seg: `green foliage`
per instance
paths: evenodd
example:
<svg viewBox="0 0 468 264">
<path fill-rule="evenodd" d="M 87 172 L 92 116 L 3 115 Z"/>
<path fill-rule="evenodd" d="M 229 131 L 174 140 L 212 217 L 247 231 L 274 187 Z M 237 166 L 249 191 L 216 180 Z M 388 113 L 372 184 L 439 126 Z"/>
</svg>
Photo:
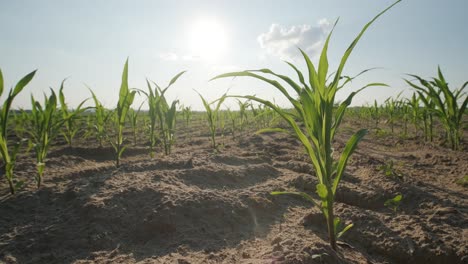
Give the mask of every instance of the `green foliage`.
<svg viewBox="0 0 468 264">
<path fill-rule="evenodd" d="M 385 102 L 385 109 L 388 115 L 389 115 L 388 122 L 390 124 L 392 134 L 394 131 L 394 124 L 396 117 L 397 111 L 399 110 L 401 103 L 398 99 L 401 94 L 401 93 L 395 98 L 388 98 Z M 377 107 L 376 101 L 375 103 L 375 107 Z"/>
<path fill-rule="evenodd" d="M 63 82 L 59 91 L 59 97 L 62 117 L 64 121 L 64 127 L 61 132 L 68 144 L 71 148 L 73 145 L 73 140 L 76 135 L 80 129 L 79 120 L 80 116 L 83 112 L 87 110 L 87 108 L 83 108 L 83 104 L 87 101 L 87 99 L 81 102 L 75 110 L 69 109 L 65 101 L 65 96 L 63 92 Z"/>
<path fill-rule="evenodd" d="M 426 80 L 416 75 L 409 75 L 417 79 L 419 86 L 411 82 L 412 81 L 405 80 L 409 85 L 415 89 L 420 96 L 421 99 L 428 108 L 430 107 L 428 99 L 432 100 L 434 107 L 433 112 L 440 120 L 446 131 L 446 138 L 453 150 L 459 150 L 462 136 L 461 130 L 463 119 L 468 103 L 468 97 L 463 91 L 468 84 L 466 81 L 459 89 L 451 90 L 448 85 L 439 66 L 438 71 L 438 77 L 435 77 L 430 80 Z"/>
<path fill-rule="evenodd" d="M 94 124 L 93 126 L 95 135 L 100 147 L 103 147 L 103 142 L 107 140 L 108 140 L 109 137 L 106 128 L 108 121 L 112 115 L 112 111 L 108 111 L 104 108 L 102 104 L 98 99 L 94 92 L 90 89 L 89 89 L 92 95 L 93 100 L 95 105 L 94 108 L 95 112 L 94 117 Z"/>
<path fill-rule="evenodd" d="M 128 60 L 127 58 L 122 75 L 122 80 L 119 94 L 119 98 L 117 106 L 114 112 L 113 121 L 114 127 L 116 131 L 115 138 L 111 143 L 114 149 L 115 153 L 115 158 L 116 166 L 119 167 L 121 157 L 125 149 L 124 143 L 123 130 L 124 129 L 127 116 L 127 114 L 133 102 L 135 97 L 136 91 L 130 91 L 128 83 Z"/>
<path fill-rule="evenodd" d="M 293 81 L 290 77 L 278 74 L 268 69 L 252 70 L 228 73 L 216 76 L 212 79 L 232 77 L 251 77 L 265 82 L 273 86 L 283 94 L 294 107 L 294 112 L 286 111 L 270 101 L 253 96 L 231 96 L 234 97 L 243 98 L 257 102 L 271 108 L 289 124 L 298 140 L 302 143 L 315 169 L 315 173 L 319 182 L 316 187 L 320 202 L 319 207 L 326 218 L 330 243 L 331 247 L 336 250 L 336 238 L 350 227 L 346 227 L 342 230 L 337 230 L 340 220 L 334 217 L 333 205 L 336 192 L 349 158 L 356 148 L 359 142 L 368 131 L 363 129 L 354 134 L 347 142 L 339 160 L 333 160 L 333 153 L 332 144 L 337 130 L 340 125 L 346 109 L 351 103 L 354 96 L 365 88 L 371 86 L 385 86 L 380 83 L 371 83 L 353 92 L 335 109 L 335 96 L 340 89 L 350 82 L 351 78 L 343 78 L 342 72 L 349 56 L 366 30 L 375 20 L 398 2 L 398 1 L 380 13 L 368 23 L 364 27 L 345 52 L 338 67 L 330 81 L 328 81 L 328 60 L 327 53 L 329 41 L 333 31 L 328 35 L 321 53 L 317 70 L 306 53 L 300 50 L 307 66 L 308 74 L 308 82 L 304 79 L 304 74 L 298 70 L 296 66 L 288 62 L 289 66 L 296 72 L 300 84 Z M 260 74 L 276 77 L 288 84 L 296 93 L 293 97 L 284 86 L 276 80 L 267 78 Z"/>
<path fill-rule="evenodd" d="M 402 179 L 403 177 L 403 175 L 397 172 L 395 168 L 394 167 L 394 162 L 393 160 L 389 160 L 389 161 L 379 166 L 378 169 L 384 173 L 385 175 L 386 176 L 392 178 L 398 178 Z"/>
<path fill-rule="evenodd" d="M 216 136 L 217 124 L 219 117 L 219 109 L 222 104 L 226 98 L 226 95 L 224 95 L 218 99 L 210 103 L 207 102 L 204 97 L 200 94 L 199 95 L 205 108 L 210 132 L 210 137 L 212 145 L 213 150 L 218 150 L 218 146 L 216 142 Z M 210 108 L 212 104 L 216 104 L 214 108 Z"/>
<path fill-rule="evenodd" d="M 4 164 L 5 168 L 5 177 L 8 182 L 11 194 L 14 194 L 16 190 L 22 186 L 23 182 L 21 181 L 14 182 L 14 170 L 16 159 L 19 149 L 21 141 L 15 143 L 13 147 L 10 146 L 8 142 L 8 128 L 7 128 L 10 111 L 11 106 L 14 99 L 24 88 L 32 79 L 37 71 L 34 71 L 23 77 L 17 84 L 16 84 L 14 88 L 10 90 L 5 101 L 1 107 L 0 112 L 0 150 L 1 158 Z M 4 80 L 3 75 L 0 69 L 0 97 L 3 93 L 4 89 Z"/>
<path fill-rule="evenodd" d="M 36 158 L 37 175 L 36 176 L 37 187 L 41 187 L 45 166 L 46 168 L 46 158 L 50 144 L 60 132 L 61 126 L 68 120 L 59 117 L 57 105 L 57 97 L 55 92 L 51 88 L 51 94 L 48 98 L 45 94 L 43 105 L 32 96 L 31 95 L 32 107 L 31 129 L 27 132 L 30 134 L 32 142 L 32 146 L 35 152 Z M 63 88 L 64 80 L 61 85 L 61 89 Z"/>
<path fill-rule="evenodd" d="M 150 121 L 149 127 L 150 149 L 150 155 L 154 158 L 154 148 L 158 140 L 158 136 L 155 132 L 159 120 L 159 137 L 163 141 L 164 149 L 166 155 L 170 154 L 172 146 L 175 140 L 175 132 L 176 116 L 178 100 L 174 101 L 169 104 L 165 96 L 166 91 L 186 72 L 184 70 L 173 77 L 166 88 L 162 89 L 155 83 L 152 83 L 155 85 L 154 90 L 149 81 L 147 81 L 148 92 L 142 91 L 147 97 Z"/>
<path fill-rule="evenodd" d="M 138 122 L 142 105 L 143 105 L 143 102 L 137 110 L 130 108 L 128 112 L 128 116 L 129 122 L 131 126 L 133 138 L 133 145 L 135 146 L 137 143 L 137 138 Z"/>
<path fill-rule="evenodd" d="M 181 108 L 181 112 L 183 120 L 184 120 L 186 135 L 190 136 L 190 140 L 191 138 L 191 133 L 189 133 L 190 122 L 191 122 L 192 117 L 193 113 L 191 107 L 182 105 Z"/>
<path fill-rule="evenodd" d="M 394 198 L 386 200 L 384 204 L 384 205 L 395 212 L 397 211 L 399 207 L 403 197 L 400 193 L 398 196 L 397 194 Z"/>
</svg>

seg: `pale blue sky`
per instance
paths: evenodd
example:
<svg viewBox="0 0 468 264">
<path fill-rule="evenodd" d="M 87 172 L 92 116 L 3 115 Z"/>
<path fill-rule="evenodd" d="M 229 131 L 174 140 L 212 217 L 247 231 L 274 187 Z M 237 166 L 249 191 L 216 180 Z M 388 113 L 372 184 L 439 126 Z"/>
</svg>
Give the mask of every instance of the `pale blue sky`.
<svg viewBox="0 0 468 264">
<path fill-rule="evenodd" d="M 25 91 L 16 98 L 15 107 L 29 108 L 30 93 L 38 96 L 50 87 L 57 88 L 63 78 L 70 77 L 66 84 L 65 91 L 71 106 L 88 97 L 89 93 L 84 83 L 92 87 L 107 107 L 113 108 L 117 100 L 121 73 L 125 59 L 129 57 L 131 87 L 145 88 L 145 77 L 165 86 L 172 76 L 183 70 L 188 71 L 173 88 L 169 95 L 170 99 L 179 98 L 183 104 L 202 110 L 201 102 L 193 88 L 212 100 L 230 88 L 232 94 L 256 94 L 286 105 L 284 100 L 277 92 L 257 81 L 242 79 L 207 82 L 216 74 L 233 70 L 268 68 L 281 73 L 292 74 L 280 59 L 291 59 L 303 67 L 302 62 L 292 53 L 291 44 L 297 36 L 304 49 L 322 40 L 320 33 L 327 33 L 326 21 L 332 23 L 339 16 L 340 21 L 334 33 L 329 51 L 331 67 L 336 67 L 337 61 L 364 24 L 380 11 L 391 4 L 394 0 L 350 0 L 258 1 L 254 0 L 218 1 L 90 1 L 12 1 L 0 0 L 0 65 L 8 88 L 31 70 L 38 69 L 36 76 Z M 343 96 L 366 82 L 387 82 L 392 88 L 372 88 L 355 98 L 355 105 L 376 100 L 381 101 L 405 89 L 409 90 L 402 80 L 404 73 L 413 73 L 426 77 L 434 76 L 439 64 L 451 85 L 458 88 L 468 77 L 468 20 L 466 16 L 468 0 L 406 0 L 397 5 L 372 25 L 360 42 L 348 62 L 345 73 L 354 74 L 365 68 L 376 67 L 385 68 L 364 76 L 343 91 Z M 198 57 L 190 39 L 198 21 L 208 19 L 216 22 L 224 33 L 223 51 L 216 59 L 208 60 Z M 262 44 L 258 37 L 262 35 L 270 40 Z"/>
</svg>

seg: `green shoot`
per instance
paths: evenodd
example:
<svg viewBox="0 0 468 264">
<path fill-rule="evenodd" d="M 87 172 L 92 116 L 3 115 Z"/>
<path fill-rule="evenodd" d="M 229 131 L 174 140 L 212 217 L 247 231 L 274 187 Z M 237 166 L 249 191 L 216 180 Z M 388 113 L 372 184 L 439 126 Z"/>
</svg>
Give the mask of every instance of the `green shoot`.
<svg viewBox="0 0 468 264">
<path fill-rule="evenodd" d="M 60 131 L 60 128 L 68 119 L 62 119 L 58 117 L 57 101 L 57 97 L 54 91 L 51 88 L 51 95 L 48 97 L 44 95 L 44 101 L 43 105 L 32 96 L 31 95 L 32 107 L 32 117 L 31 122 L 32 128 L 29 132 L 32 139 L 33 149 L 35 149 L 37 173 L 36 178 L 37 187 L 40 188 L 43 178 L 44 170 L 46 166 L 46 159 L 50 144 Z M 64 80 L 61 85 L 61 89 L 63 88 Z"/>
<path fill-rule="evenodd" d="M 353 92 L 335 109 L 335 95 L 348 81 L 341 83 L 343 70 L 349 56 L 368 27 L 379 17 L 398 2 L 398 1 L 379 14 L 368 23 L 364 27 L 345 52 L 338 67 L 331 81 L 328 83 L 328 60 L 327 53 L 328 45 L 332 32 L 328 35 L 321 53 L 317 70 L 306 53 L 300 50 L 306 63 L 308 72 L 308 82 L 294 64 L 288 63 L 297 74 L 300 85 L 287 76 L 277 74 L 268 69 L 252 70 L 228 73 L 216 76 L 212 79 L 232 77 L 252 77 L 265 82 L 275 87 L 290 101 L 294 108 L 294 112 L 287 111 L 279 107 L 270 101 L 253 96 L 231 96 L 252 100 L 271 108 L 283 118 L 293 130 L 295 135 L 304 147 L 315 169 L 315 173 L 319 183 L 315 188 L 320 199 L 320 208 L 327 221 L 329 240 L 331 247 L 336 250 L 336 238 L 351 227 L 348 226 L 341 230 L 337 229 L 340 225 L 340 220 L 334 216 L 334 201 L 336 192 L 349 158 L 356 148 L 359 142 L 368 131 L 363 129 L 354 134 L 347 142 L 339 160 L 334 160 L 332 145 L 336 133 L 346 110 L 355 95 L 366 87 L 375 86 L 386 86 L 380 83 L 371 83 Z M 297 95 L 290 95 L 286 88 L 281 85 L 278 81 L 264 77 L 260 73 L 278 78 L 287 83 L 295 91 Z"/>
<path fill-rule="evenodd" d="M 430 81 L 424 79 L 416 75 L 410 75 L 418 80 L 420 85 L 413 84 L 411 81 L 405 80 L 410 86 L 416 89 L 421 99 L 429 97 L 433 102 L 435 106 L 434 113 L 438 116 L 446 131 L 446 138 L 449 142 L 453 150 L 459 150 L 462 136 L 461 128 L 463 120 L 463 116 L 466 110 L 468 102 L 468 97 L 463 91 L 468 84 L 466 81 L 460 88 L 453 91 L 450 89 L 439 67 L 438 70 L 438 78 L 434 78 Z M 427 99 L 423 101 L 427 108 L 429 106 Z"/>
<path fill-rule="evenodd" d="M 124 130 L 127 114 L 133 102 L 135 97 L 136 91 L 130 91 L 128 84 L 128 60 L 127 58 L 122 75 L 122 80 L 119 94 L 119 98 L 117 106 L 115 110 L 114 121 L 114 126 L 116 130 L 115 140 L 111 141 L 113 147 L 115 152 L 115 162 L 117 167 L 121 166 L 120 165 L 120 160 L 123 153 L 126 148 L 123 144 L 124 144 L 123 128 Z"/>
<path fill-rule="evenodd" d="M 7 127 L 10 111 L 11 106 L 14 99 L 24 88 L 32 79 L 37 71 L 33 71 L 24 77 L 16 84 L 14 88 L 10 90 L 7 97 L 0 110 L 0 151 L 1 157 L 5 167 L 5 177 L 8 182 L 11 194 L 14 194 L 17 189 L 20 188 L 23 183 L 22 181 L 15 182 L 14 173 L 14 169 L 16 161 L 16 157 L 20 146 L 20 142 L 16 143 L 12 149 L 8 142 L 8 131 Z M 3 93 L 4 89 L 4 81 L 2 72 L 0 69 L 0 97 Z"/>
<path fill-rule="evenodd" d="M 133 140 L 133 146 L 136 146 L 137 142 L 137 138 L 138 122 L 140 114 L 141 108 L 144 102 L 139 106 L 140 107 L 136 110 L 135 110 L 131 108 L 130 110 L 129 108 L 128 117 L 132 130 Z"/>
<path fill-rule="evenodd" d="M 65 121 L 64 124 L 64 128 L 62 134 L 71 149 L 73 145 L 73 140 L 76 135 L 79 131 L 80 127 L 78 123 L 78 119 L 80 114 L 87 110 L 87 108 L 83 108 L 83 105 L 87 100 L 82 101 L 74 111 L 70 110 L 67 105 L 65 101 L 65 96 L 63 92 L 63 83 L 59 91 L 59 97 L 61 108 L 62 117 Z"/>
<path fill-rule="evenodd" d="M 142 91 L 147 97 L 149 111 L 150 125 L 149 123 L 150 153 L 151 157 L 154 157 L 154 148 L 158 140 L 158 136 L 155 132 L 158 120 L 159 122 L 160 136 L 163 142 L 165 153 L 166 155 L 170 154 L 173 143 L 174 145 L 175 135 L 176 107 L 179 101 L 177 100 L 169 104 L 165 96 L 166 91 L 186 72 L 184 70 L 173 77 L 166 88 L 162 89 L 155 83 L 153 82 L 155 86 L 154 91 L 149 81 L 147 79 L 148 92 Z"/>
<path fill-rule="evenodd" d="M 103 142 L 108 139 L 108 134 L 106 128 L 107 123 L 112 113 L 111 111 L 107 111 L 98 99 L 94 92 L 90 89 L 89 89 L 92 95 L 93 100 L 95 105 L 94 107 L 95 113 L 94 124 L 93 126 L 97 141 L 99 142 L 99 145 L 102 149 L 103 145 Z"/>
<path fill-rule="evenodd" d="M 386 201 L 385 200 L 384 206 L 385 206 L 392 210 L 396 213 L 400 205 L 401 201 L 403 197 L 400 193 L 399 195 L 397 195 L 393 198 Z"/>
<path fill-rule="evenodd" d="M 222 104 L 226 98 L 226 95 L 224 95 L 218 99 L 210 103 L 207 102 L 204 97 L 200 94 L 199 95 L 202 101 L 206 111 L 208 124 L 209 125 L 211 144 L 212 142 L 212 147 L 214 150 L 218 150 L 218 146 L 216 142 L 217 123 L 219 116 L 219 109 Z M 212 104 L 216 104 L 214 108 L 210 108 Z"/>
</svg>

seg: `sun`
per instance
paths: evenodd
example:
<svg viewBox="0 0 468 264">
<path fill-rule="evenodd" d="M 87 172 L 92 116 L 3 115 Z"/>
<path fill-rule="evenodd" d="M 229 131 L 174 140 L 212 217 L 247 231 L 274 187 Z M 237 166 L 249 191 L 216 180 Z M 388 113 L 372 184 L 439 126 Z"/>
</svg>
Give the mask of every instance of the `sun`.
<svg viewBox="0 0 468 264">
<path fill-rule="evenodd" d="M 218 20 L 213 18 L 201 18 L 194 21 L 194 23 L 190 25 L 188 45 L 191 53 L 194 57 L 209 61 L 216 61 L 222 58 L 225 54 L 227 50 L 228 45 L 228 41 L 226 29 L 224 25 Z"/>
</svg>

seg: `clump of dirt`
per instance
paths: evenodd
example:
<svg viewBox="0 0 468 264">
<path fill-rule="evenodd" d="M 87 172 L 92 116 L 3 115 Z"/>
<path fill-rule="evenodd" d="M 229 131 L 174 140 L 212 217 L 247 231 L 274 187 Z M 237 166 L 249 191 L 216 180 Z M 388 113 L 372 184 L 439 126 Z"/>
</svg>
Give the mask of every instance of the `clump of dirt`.
<svg viewBox="0 0 468 264">
<path fill-rule="evenodd" d="M 271 133 L 265 135 L 248 137 L 240 142 L 227 140 L 220 152 L 212 152 L 207 138 L 196 136 L 190 140 L 180 141 L 171 155 L 150 158 L 144 146 L 132 147 L 125 153 L 121 168 L 114 168 L 111 149 L 82 147 L 71 149 L 54 146 L 47 165 L 44 186 L 37 191 L 33 185 L 34 159 L 28 155 L 18 161 L 18 177 L 26 181 L 26 187 L 14 196 L 8 195 L 5 182 L 0 182 L 0 261 L 9 263 L 303 263 L 466 263 L 468 252 L 468 200 L 466 189 L 456 183 L 459 178 L 468 174 L 468 153 L 450 151 L 440 146 L 428 145 L 409 139 L 399 139 L 404 148 L 391 144 L 382 144 L 386 139 L 371 134 L 362 142 L 351 160 L 336 197 L 336 214 L 346 223 L 354 223 L 354 227 L 343 236 L 335 253 L 328 244 L 325 223 L 320 211 L 299 197 L 286 195 L 273 197 L 269 192 L 283 190 L 295 190 L 307 192 L 314 196 L 317 181 L 300 144 L 281 134 Z M 383 205 L 386 201 L 398 194 L 404 196 L 401 204 L 394 210 Z M 381 168 L 391 159 L 399 177 L 389 177 Z M 343 148 L 346 138 L 339 137 L 334 145 L 336 152 Z"/>
</svg>

